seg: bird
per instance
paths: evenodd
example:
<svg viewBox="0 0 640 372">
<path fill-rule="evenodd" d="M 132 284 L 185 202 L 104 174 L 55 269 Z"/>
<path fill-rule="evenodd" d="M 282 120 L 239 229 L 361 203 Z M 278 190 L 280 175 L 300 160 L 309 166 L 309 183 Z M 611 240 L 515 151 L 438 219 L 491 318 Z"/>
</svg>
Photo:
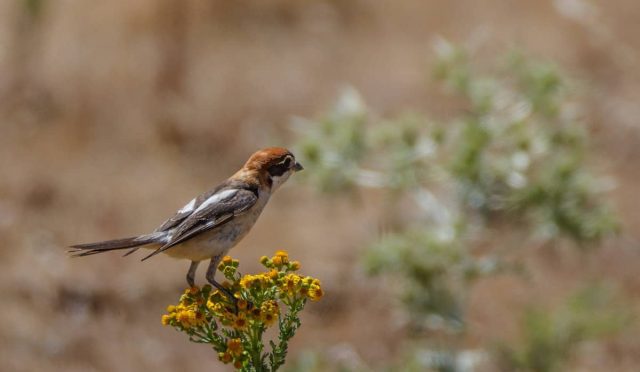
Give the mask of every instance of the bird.
<svg viewBox="0 0 640 372">
<path fill-rule="evenodd" d="M 128 256 L 141 248 L 152 249 L 151 253 L 142 258 L 142 262 L 161 253 L 172 257 L 191 261 L 186 277 L 189 286 L 194 287 L 197 267 L 202 261 L 209 260 L 206 279 L 211 285 L 228 294 L 228 290 L 215 280 L 215 274 L 221 259 L 249 233 L 274 192 L 287 181 L 292 174 L 303 170 L 303 166 L 298 162 L 290 151 L 281 147 L 268 147 L 252 154 L 241 169 L 217 186 L 191 200 L 151 233 L 127 238 L 72 245 L 69 252 L 77 258 L 117 250 L 128 250 L 124 256 Z"/>
</svg>

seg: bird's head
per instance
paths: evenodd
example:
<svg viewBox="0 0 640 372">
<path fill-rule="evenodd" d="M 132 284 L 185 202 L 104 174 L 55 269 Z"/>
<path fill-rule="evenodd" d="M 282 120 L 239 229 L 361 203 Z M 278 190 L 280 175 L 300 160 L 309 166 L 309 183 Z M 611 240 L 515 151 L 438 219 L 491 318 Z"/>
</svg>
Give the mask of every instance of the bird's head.
<svg viewBox="0 0 640 372">
<path fill-rule="evenodd" d="M 295 157 L 289 150 L 279 147 L 270 147 L 256 152 L 251 156 L 245 164 L 241 172 L 251 174 L 257 177 L 261 186 L 266 186 L 273 192 L 278 188 L 294 173 L 303 170 L 302 165 L 296 161 Z"/>
</svg>

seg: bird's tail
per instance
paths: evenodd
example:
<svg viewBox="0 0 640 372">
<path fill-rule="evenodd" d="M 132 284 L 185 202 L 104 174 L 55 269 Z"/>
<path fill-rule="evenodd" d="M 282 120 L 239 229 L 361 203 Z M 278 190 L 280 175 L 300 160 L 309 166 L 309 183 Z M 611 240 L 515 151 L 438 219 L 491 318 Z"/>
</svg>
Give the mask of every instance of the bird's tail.
<svg viewBox="0 0 640 372">
<path fill-rule="evenodd" d="M 165 234 L 156 232 L 150 234 L 127 238 L 103 241 L 99 242 L 73 245 L 69 251 L 74 257 L 82 257 L 115 250 L 127 249 L 132 248 L 123 256 L 126 256 L 134 252 L 141 247 L 153 243 L 162 243 Z"/>
</svg>

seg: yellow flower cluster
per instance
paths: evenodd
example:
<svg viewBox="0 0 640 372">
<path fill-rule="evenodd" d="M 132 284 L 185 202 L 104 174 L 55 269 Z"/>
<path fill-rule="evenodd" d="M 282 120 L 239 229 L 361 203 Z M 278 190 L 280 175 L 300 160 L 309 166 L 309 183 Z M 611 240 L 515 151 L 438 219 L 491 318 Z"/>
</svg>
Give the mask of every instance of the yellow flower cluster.
<svg viewBox="0 0 640 372">
<path fill-rule="evenodd" d="M 168 305 L 167 310 L 168 314 L 163 315 L 161 320 L 163 325 L 171 325 L 180 326 L 184 329 L 201 326 L 206 322 L 206 317 L 202 304 L 203 306 L 204 301 L 200 295 L 200 291 L 198 287 L 193 287 L 185 290 L 185 292 L 181 297 L 178 305 Z"/>
<path fill-rule="evenodd" d="M 290 321 L 281 318 L 281 305 L 285 306 L 285 312 L 289 315 L 295 306 L 295 314 L 303 308 L 307 299 L 314 301 L 321 299 L 324 294 L 319 280 L 308 276 L 304 277 L 295 272 L 301 268 L 300 262 L 290 260 L 287 251 L 277 251 L 273 257 L 263 257 L 259 260 L 268 270 L 262 273 L 242 275 L 238 272 L 239 262 L 228 256 L 223 258 L 217 268 L 227 278 L 222 284 L 226 291 L 215 290 L 208 284 L 201 289 L 195 287 L 187 289 L 176 306 L 172 305 L 167 308 L 167 314 L 162 316 L 162 324 L 172 326 L 203 342 L 212 343 L 221 361 L 225 363 L 232 363 L 238 370 L 254 356 L 255 341 L 250 341 L 256 338 L 261 339 L 263 332 L 281 319 L 280 327 L 291 327 Z M 229 298 L 229 294 L 233 295 L 233 299 Z M 217 338 L 211 335 L 218 334 Z"/>
<path fill-rule="evenodd" d="M 247 357 L 243 354 L 244 349 L 242 345 L 242 340 L 239 338 L 232 338 L 234 339 L 229 339 L 226 345 L 226 351 L 218 353 L 219 360 L 226 364 L 234 361 L 234 368 L 240 369 L 244 363 Z"/>
<path fill-rule="evenodd" d="M 293 273 L 301 268 L 301 264 L 297 261 L 290 261 L 287 251 L 277 251 L 275 255 L 271 258 L 264 256 L 259 260 L 263 265 L 271 270 L 269 273 L 261 274 L 270 277 L 274 283 L 277 284 L 282 295 L 289 296 L 297 296 L 306 297 L 314 301 L 319 300 L 324 294 L 319 280 L 311 277 L 303 277 L 295 273 Z"/>
<path fill-rule="evenodd" d="M 278 319 L 279 313 L 279 307 L 277 302 L 273 300 L 268 300 L 263 303 L 260 308 L 260 316 L 261 320 L 267 327 L 271 325 Z"/>
<path fill-rule="evenodd" d="M 225 256 L 222 260 L 218 266 L 218 270 L 222 272 L 225 277 L 230 280 L 234 280 L 233 279 L 236 273 L 239 265 L 239 261 L 234 259 L 229 256 Z"/>
<path fill-rule="evenodd" d="M 287 271 L 296 271 L 301 268 L 301 264 L 297 261 L 290 261 L 289 257 L 287 252 L 279 249 L 271 259 L 266 256 L 261 257 L 260 261 L 265 267 L 275 269 L 279 271 L 284 268 L 286 272 Z"/>
<path fill-rule="evenodd" d="M 239 331 L 246 330 L 249 325 L 256 323 L 261 323 L 267 327 L 271 326 L 279 316 L 279 306 L 277 302 L 273 300 L 265 300 L 259 307 L 246 300 L 242 299 L 237 300 L 236 307 L 228 303 L 228 302 L 219 291 L 215 291 L 207 303 L 207 307 L 217 320 L 222 324 Z"/>
<path fill-rule="evenodd" d="M 321 299 L 324 294 L 319 280 L 311 277 L 303 277 L 294 273 L 289 273 L 284 276 L 280 282 L 280 289 L 283 294 L 294 296 L 298 295 L 309 298 L 313 301 L 317 301 Z"/>
<path fill-rule="evenodd" d="M 240 282 L 240 286 L 245 289 L 259 289 L 257 290 L 269 288 L 273 284 L 272 277 L 266 273 L 254 275 L 246 275 L 241 278 Z"/>
</svg>

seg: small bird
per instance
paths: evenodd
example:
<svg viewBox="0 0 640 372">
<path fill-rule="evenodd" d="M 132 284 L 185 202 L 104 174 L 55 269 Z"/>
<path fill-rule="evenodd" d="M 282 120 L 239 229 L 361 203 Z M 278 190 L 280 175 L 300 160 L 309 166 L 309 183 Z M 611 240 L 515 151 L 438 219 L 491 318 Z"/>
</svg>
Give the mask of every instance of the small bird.
<svg viewBox="0 0 640 372">
<path fill-rule="evenodd" d="M 250 231 L 273 193 L 294 173 L 303 170 L 302 165 L 297 162 L 293 154 L 285 148 L 273 147 L 255 152 L 239 171 L 213 189 L 193 199 L 151 233 L 134 237 L 71 246 L 74 256 L 86 256 L 116 250 L 128 249 L 127 256 L 141 248 L 154 249 L 142 261 L 164 252 L 171 257 L 187 259 L 191 262 L 186 278 L 188 284 L 193 287 L 196 270 L 201 261 L 210 259 L 206 275 L 207 281 L 220 290 L 229 293 L 226 289 L 214 279 L 216 270 L 221 259 L 233 247 Z"/>
</svg>

